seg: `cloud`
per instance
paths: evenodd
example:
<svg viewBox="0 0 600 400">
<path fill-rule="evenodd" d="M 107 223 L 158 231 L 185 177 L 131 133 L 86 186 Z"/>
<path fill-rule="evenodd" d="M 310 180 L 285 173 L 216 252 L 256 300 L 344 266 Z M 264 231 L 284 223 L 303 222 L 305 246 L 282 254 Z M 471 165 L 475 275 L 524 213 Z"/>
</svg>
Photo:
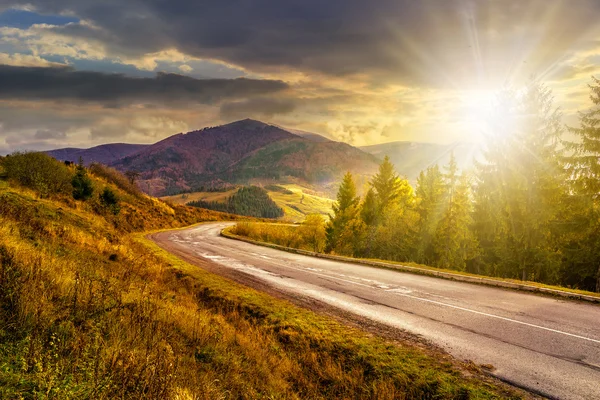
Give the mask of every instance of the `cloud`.
<svg viewBox="0 0 600 400">
<path fill-rule="evenodd" d="M 34 138 L 39 140 L 58 139 L 65 139 L 66 137 L 66 133 L 64 132 L 54 130 L 46 129 L 43 129 L 39 130 L 35 133 Z"/>
<path fill-rule="evenodd" d="M 117 118 L 107 118 L 98 125 L 90 129 L 90 136 L 92 140 L 103 140 L 108 139 L 112 141 L 124 137 L 137 138 L 146 141 L 154 141 L 170 135 L 190 131 L 189 127 L 186 122 L 165 116 L 144 116 L 138 115 L 129 119 Z"/>
<path fill-rule="evenodd" d="M 258 98 L 252 99 L 223 103 L 220 108 L 220 116 L 225 119 L 229 119 L 255 117 L 265 117 L 269 118 L 279 114 L 287 114 L 293 112 L 296 107 L 295 101 L 288 99 Z"/>
<path fill-rule="evenodd" d="M 193 68 L 190 66 L 186 64 L 183 64 L 178 67 L 181 71 L 185 73 L 189 73 L 193 71 Z"/>
<path fill-rule="evenodd" d="M 55 62 L 51 62 L 38 56 L 25 54 L 14 54 L 0 53 L 0 64 L 14 66 L 37 67 L 54 67 L 65 66 L 65 64 Z"/>
<path fill-rule="evenodd" d="M 244 78 L 234 79 L 196 79 L 176 74 L 160 73 L 153 78 L 145 78 L 131 77 L 119 74 L 110 74 L 95 72 L 76 71 L 71 68 L 57 68 L 19 67 L 0 65 L 0 98 L 7 99 L 34 100 L 61 100 L 95 102 L 115 106 L 131 104 L 160 103 L 185 103 L 208 104 L 227 99 L 234 99 L 279 92 L 287 88 L 287 84 L 281 81 L 248 79 Z"/>
<path fill-rule="evenodd" d="M 369 2 L 361 0 L 313 0 L 272 2 L 267 0 L 232 0 L 225 2 L 197 2 L 193 0 L 154 1 L 150 0 L 106 1 L 99 7 L 96 0 L 48 0 L 4 1 L 5 4 L 30 4 L 41 13 L 56 14 L 69 10 L 83 22 L 46 28 L 54 35 L 101 44 L 106 52 L 124 58 L 143 59 L 144 55 L 174 49 L 190 57 L 218 60 L 264 73 L 287 69 L 309 73 L 315 71 L 332 75 L 362 75 L 371 80 L 418 85 L 454 85 L 502 83 L 519 75 L 543 74 L 583 39 L 597 31 L 600 4 L 595 0 L 566 1 L 562 0 L 420 0 L 376 0 Z"/>
</svg>

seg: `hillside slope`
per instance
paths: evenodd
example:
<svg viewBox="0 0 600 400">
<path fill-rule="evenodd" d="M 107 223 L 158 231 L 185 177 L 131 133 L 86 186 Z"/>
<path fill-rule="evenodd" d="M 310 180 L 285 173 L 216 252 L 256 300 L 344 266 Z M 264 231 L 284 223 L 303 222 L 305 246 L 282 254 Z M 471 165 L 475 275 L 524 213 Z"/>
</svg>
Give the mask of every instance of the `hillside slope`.
<svg viewBox="0 0 600 400">
<path fill-rule="evenodd" d="M 138 144 L 116 143 L 112 143 L 86 149 L 72 148 L 66 148 L 47 151 L 47 154 L 61 161 L 66 161 L 79 162 L 80 156 L 86 166 L 92 163 L 99 163 L 109 165 L 122 158 L 130 156 L 140 151 L 149 145 Z"/>
</svg>

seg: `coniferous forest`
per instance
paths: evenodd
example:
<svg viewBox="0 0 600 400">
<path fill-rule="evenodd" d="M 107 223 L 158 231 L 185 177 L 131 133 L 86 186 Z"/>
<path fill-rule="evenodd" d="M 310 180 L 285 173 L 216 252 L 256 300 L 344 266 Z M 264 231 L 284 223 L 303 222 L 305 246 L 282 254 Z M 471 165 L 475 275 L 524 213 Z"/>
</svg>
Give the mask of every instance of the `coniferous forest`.
<svg viewBox="0 0 600 400">
<path fill-rule="evenodd" d="M 242 187 L 235 193 L 227 198 L 225 202 L 215 202 L 217 201 L 208 202 L 201 200 L 189 202 L 186 205 L 218 211 L 226 212 L 241 215 L 262 218 L 276 218 L 281 217 L 285 214 L 282 209 L 276 205 L 274 201 L 269 196 L 265 189 L 255 186 L 250 186 L 246 187 Z"/>
<path fill-rule="evenodd" d="M 563 125 L 560 111 L 554 104 L 551 90 L 534 81 L 521 91 L 506 91 L 498 95 L 487 125 L 482 153 L 478 158 L 472 171 L 459 171 L 454 156 L 446 166 L 433 165 L 421 173 L 414 188 L 396 173 L 387 156 L 361 199 L 358 195 L 352 175 L 348 173 L 341 184 L 327 230 L 327 251 L 345 255 L 410 262 L 498 277 L 527 280 L 600 292 L 600 81 L 595 78 L 590 87 L 592 101 L 588 110 L 581 112 L 577 126 Z"/>
</svg>

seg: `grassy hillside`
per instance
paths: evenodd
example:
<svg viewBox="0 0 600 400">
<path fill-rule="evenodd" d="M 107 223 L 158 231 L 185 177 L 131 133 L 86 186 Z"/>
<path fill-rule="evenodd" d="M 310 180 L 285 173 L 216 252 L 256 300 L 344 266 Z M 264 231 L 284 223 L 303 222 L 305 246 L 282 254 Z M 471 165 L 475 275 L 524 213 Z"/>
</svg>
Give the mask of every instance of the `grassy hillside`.
<svg viewBox="0 0 600 400">
<path fill-rule="evenodd" d="M 331 208 L 334 200 L 322 196 L 301 186 L 293 184 L 287 184 L 285 185 L 277 185 L 286 189 L 287 191 L 269 190 L 269 187 L 265 187 L 276 204 L 283 209 L 287 219 L 296 222 L 303 221 L 308 214 L 320 214 L 326 217 L 331 212 Z"/>
<path fill-rule="evenodd" d="M 144 238 L 145 230 L 169 228 L 230 216 L 181 206 L 171 206 L 141 194 L 112 171 L 101 168 L 90 174 L 95 194 L 86 201 L 74 201 L 68 191 L 43 192 L 0 179 L 0 399 L 138 399 L 258 399 L 405 398 L 484 399 L 517 396 L 512 392 L 478 379 L 477 367 L 463 373 L 451 360 L 419 348 L 389 343 L 201 270 L 170 255 Z M 103 206 L 97 196 L 107 187 L 119 197 L 120 213 Z M 33 182 L 35 187 L 44 181 L 42 172 Z"/>
<path fill-rule="evenodd" d="M 302 222 L 308 214 L 320 214 L 327 218 L 332 206 L 334 200 L 324 197 L 318 193 L 297 184 L 284 184 L 280 185 L 268 185 L 264 186 L 270 196 L 276 204 L 284 210 L 285 215 L 283 219 L 295 222 Z M 183 205 L 191 201 L 195 201 L 202 200 L 208 202 L 214 201 L 223 202 L 237 191 L 237 189 L 224 192 L 197 192 L 163 197 L 162 199 L 171 203 Z"/>
</svg>

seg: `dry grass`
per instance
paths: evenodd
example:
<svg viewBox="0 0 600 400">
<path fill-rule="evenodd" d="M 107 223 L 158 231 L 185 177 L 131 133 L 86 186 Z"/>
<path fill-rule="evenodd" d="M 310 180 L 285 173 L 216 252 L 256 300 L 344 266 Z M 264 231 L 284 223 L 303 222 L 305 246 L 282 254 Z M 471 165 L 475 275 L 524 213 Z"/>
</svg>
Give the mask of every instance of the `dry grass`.
<svg viewBox="0 0 600 400">
<path fill-rule="evenodd" d="M 69 399 L 73 398 L 118 399 L 146 398 L 153 399 L 321 399 L 344 398 L 366 399 L 501 398 L 516 395 L 464 375 L 449 363 L 442 363 L 417 349 L 393 345 L 263 294 L 205 272 L 178 259 L 145 240 L 140 232 L 152 229 L 174 228 L 201 221 L 227 218 L 227 215 L 166 204 L 119 189 L 107 176 L 94 176 L 94 186 L 109 186 L 120 195 L 122 211 L 118 216 L 98 213 L 92 202 L 80 203 L 66 197 L 39 199 L 35 192 L 8 184 L 0 185 L 0 399 Z"/>
</svg>

